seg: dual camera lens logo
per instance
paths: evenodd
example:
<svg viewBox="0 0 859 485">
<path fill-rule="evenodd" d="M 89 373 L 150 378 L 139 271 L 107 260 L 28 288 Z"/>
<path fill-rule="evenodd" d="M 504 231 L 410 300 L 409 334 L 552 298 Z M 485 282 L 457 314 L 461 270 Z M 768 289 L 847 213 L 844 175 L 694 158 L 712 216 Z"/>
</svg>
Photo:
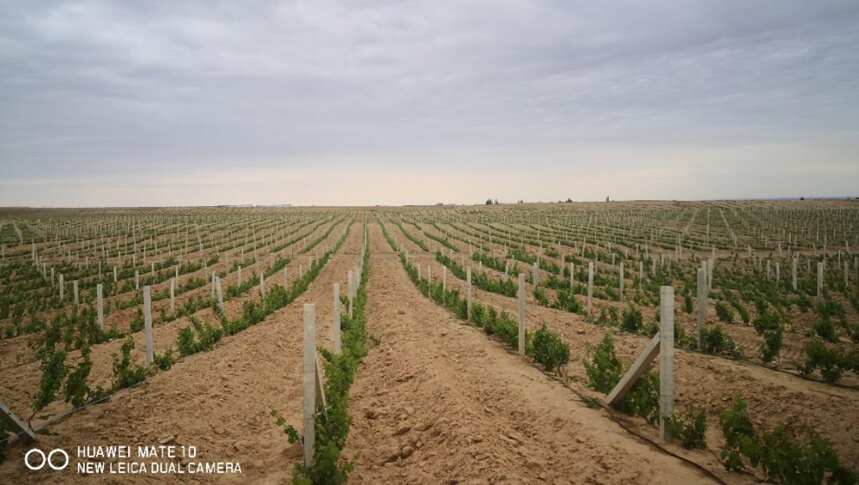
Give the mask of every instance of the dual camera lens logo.
<svg viewBox="0 0 859 485">
<path fill-rule="evenodd" d="M 25 466 L 32 471 L 37 471 L 43 469 L 46 465 L 53 470 L 58 471 L 64 470 L 69 465 L 69 455 L 64 449 L 54 449 L 47 454 L 38 448 L 33 448 L 26 453 L 24 457 Z"/>
</svg>

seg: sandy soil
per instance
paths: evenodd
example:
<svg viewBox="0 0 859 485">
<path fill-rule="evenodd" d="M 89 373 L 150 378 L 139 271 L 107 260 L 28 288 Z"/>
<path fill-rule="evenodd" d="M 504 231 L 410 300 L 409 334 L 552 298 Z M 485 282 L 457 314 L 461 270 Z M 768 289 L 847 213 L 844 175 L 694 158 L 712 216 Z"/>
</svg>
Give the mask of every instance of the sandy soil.
<svg viewBox="0 0 859 485">
<path fill-rule="evenodd" d="M 281 483 L 290 479 L 292 467 L 301 456 L 297 447 L 289 445 L 283 432 L 275 427 L 270 412 L 275 409 L 290 422 L 300 427 L 302 406 L 301 369 L 303 303 L 315 302 L 320 345 L 328 345 L 332 304 L 331 289 L 334 282 L 345 285 L 347 271 L 357 264 L 362 235 L 354 225 L 349 236 L 341 249 L 323 269 L 306 293 L 262 322 L 224 340 L 211 351 L 189 356 L 170 370 L 155 374 L 140 387 L 122 391 L 104 404 L 92 406 L 50 427 L 51 435 L 40 435 L 40 446 L 45 449 L 59 447 L 72 451 L 81 445 L 156 445 L 165 443 L 198 447 L 200 461 L 229 461 L 241 463 L 243 475 L 190 475 L 134 476 L 135 481 L 149 482 L 192 483 L 216 480 L 231 482 Z M 25 477 L 46 483 L 114 483 L 118 478 L 129 479 L 118 475 L 90 477 L 70 473 L 28 472 L 19 460 L 9 460 L 0 467 L 0 483 L 16 483 Z M 9 455 L 20 456 L 24 450 L 19 444 Z"/>
<path fill-rule="evenodd" d="M 375 224 L 370 224 L 368 329 L 373 342 L 352 386 L 349 411 L 353 422 L 343 455 L 354 462 L 351 483 L 712 483 L 709 475 L 626 431 L 617 421 L 653 438 L 656 430 L 640 421 L 590 406 L 578 396 L 600 397 L 585 387 L 581 357 L 607 332 L 574 314 L 528 305 L 528 322 L 545 322 L 570 344 L 572 360 L 565 370 L 570 379 L 566 385 L 419 294 Z M 328 347 L 332 307 L 331 288 L 336 281 L 345 289 L 347 271 L 357 264 L 361 242 L 360 225 L 356 224 L 342 247 L 301 298 L 251 328 L 223 340 L 212 350 L 185 358 L 172 369 L 150 376 L 144 385 L 117 393 L 107 403 L 91 406 L 51 426 L 50 433 L 39 435 L 39 447 L 75 450 L 79 445 L 191 445 L 199 448 L 199 460 L 240 462 L 243 473 L 237 476 L 186 475 L 134 476 L 134 482 L 197 483 L 201 482 L 290 483 L 293 466 L 300 460 L 300 448 L 289 444 L 269 413 L 274 409 L 301 430 L 302 395 L 301 370 L 303 303 L 316 302 L 318 342 Z M 675 371 L 678 407 L 697 405 L 710 413 L 709 445 L 717 450 L 721 438 L 713 417 L 735 392 L 745 396 L 758 423 L 791 421 L 811 423 L 831 438 L 847 464 L 857 457 L 855 430 L 859 428 L 859 393 L 715 357 L 678 352 Z M 28 448 L 17 442 L 0 468 L 0 483 L 115 483 L 131 481 L 129 476 L 83 476 L 68 472 L 27 472 L 19 459 Z M 0 378 L 1 391 L 21 396 L 11 400 L 13 409 L 24 414 L 38 381 L 31 369 Z M 670 449 L 710 469 L 729 483 L 750 483 L 749 476 L 727 474 L 709 451 L 684 452 L 675 447 Z M 93 352 L 95 383 L 106 383 L 110 376 L 109 357 L 121 344 L 113 341 Z M 627 363 L 643 348 L 646 338 L 620 334 L 616 340 L 617 353 Z M 188 323 L 176 321 L 156 329 L 156 350 L 174 344 L 177 331 Z M 402 236 L 398 238 L 424 266 L 431 265 L 434 278 L 441 276 L 441 267 Z M 514 299 L 475 290 L 476 299 L 511 311 Z M 235 315 L 246 298 L 258 298 L 256 289 L 228 304 L 227 314 Z M 135 357 L 141 362 L 142 336 L 136 335 Z M 197 314 L 205 321 L 215 322 L 215 316 L 208 309 Z M 447 280 L 450 287 L 463 287 L 451 273 Z"/>
<path fill-rule="evenodd" d="M 211 287 L 206 274 L 213 271 L 221 274 L 224 290 L 236 283 L 237 271 L 228 272 L 232 265 L 232 260 L 223 255 L 219 262 L 207 269 L 202 268 L 194 272 L 181 274 L 177 282 L 177 288 L 192 278 L 202 279 L 207 282 L 204 286 L 176 294 L 175 303 L 177 308 L 193 297 L 204 297 L 209 294 Z M 38 339 L 37 335 L 28 334 L 0 340 L 0 369 L 5 370 L 34 361 L 35 356 L 30 347 L 31 342 Z M 110 306 L 117 301 L 127 301 L 134 297 L 133 291 L 112 295 L 105 295 L 106 314 L 105 319 L 106 328 L 117 328 L 124 331 L 128 330 L 131 320 L 135 317 L 138 307 L 110 310 Z M 256 265 L 243 269 L 243 278 L 248 279 L 253 271 L 268 265 L 279 255 L 287 256 L 304 247 L 301 240 L 277 253 L 260 251 Z M 326 224 L 311 233 L 305 228 L 295 234 L 290 234 L 289 239 L 305 233 L 310 240 L 323 235 L 330 225 Z M 160 309 L 169 310 L 169 298 L 153 301 L 153 318 L 157 318 Z M 59 309 L 54 309 L 40 314 L 40 318 L 48 320 L 60 312 L 72 312 L 72 304 Z M 169 279 L 152 286 L 152 294 L 169 289 Z M 198 261 L 202 257 L 198 252 L 189 257 L 183 257 L 184 261 Z M 295 272 L 301 263 L 307 266 L 302 257 L 294 258 Z M 333 232 L 327 241 L 332 241 Z M 345 227 L 341 222 L 337 227 Z"/>
<path fill-rule="evenodd" d="M 354 421 L 345 452 L 356 460 L 352 483 L 708 483 L 707 477 L 684 463 L 652 448 L 628 434 L 598 410 L 588 408 L 573 393 L 483 335 L 480 331 L 466 326 L 417 292 L 375 224 L 371 230 L 372 247 L 368 313 L 369 331 L 382 342 L 369 353 L 353 387 L 350 411 Z"/>
<path fill-rule="evenodd" d="M 751 415 L 757 424 L 772 427 L 786 423 L 810 425 L 832 441 L 835 448 L 846 464 L 859 464 L 859 391 L 812 381 L 759 366 L 710 355 L 687 352 L 677 349 L 675 360 L 675 397 L 677 409 L 702 409 L 708 412 L 708 444 L 713 449 L 720 449 L 722 437 L 718 427 L 718 413 L 730 404 L 731 396 L 740 395 L 748 401 Z M 597 345 L 609 329 L 588 323 L 579 315 L 535 305 L 530 288 L 526 316 L 531 329 L 543 322 L 561 335 L 570 347 L 571 361 L 565 370 L 581 392 L 588 393 L 582 360 L 590 348 Z M 617 354 L 627 366 L 645 346 L 648 339 L 639 335 L 615 333 L 615 346 Z M 399 241 L 407 247 L 412 259 L 423 267 L 432 266 L 433 279 L 440 280 L 443 266 L 403 236 Z M 473 288 L 475 299 L 515 315 L 516 299 Z M 450 288 L 459 288 L 465 295 L 465 283 L 448 272 L 447 281 Z M 652 434 L 655 430 L 644 426 L 641 430 Z"/>
</svg>

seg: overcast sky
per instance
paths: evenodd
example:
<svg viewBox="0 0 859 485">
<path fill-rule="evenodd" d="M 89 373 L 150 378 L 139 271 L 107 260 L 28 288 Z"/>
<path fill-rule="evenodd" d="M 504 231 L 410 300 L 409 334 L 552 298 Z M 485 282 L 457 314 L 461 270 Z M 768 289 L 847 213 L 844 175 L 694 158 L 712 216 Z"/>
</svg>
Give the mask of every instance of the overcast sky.
<svg viewBox="0 0 859 485">
<path fill-rule="evenodd" d="M 366 204 L 457 202 L 576 199 L 694 199 L 859 194 L 859 1 L 545 1 L 151 2 L 35 2 L 0 0 L 0 205 L 77 206 L 128 205 L 202 205 L 223 203 Z"/>
</svg>

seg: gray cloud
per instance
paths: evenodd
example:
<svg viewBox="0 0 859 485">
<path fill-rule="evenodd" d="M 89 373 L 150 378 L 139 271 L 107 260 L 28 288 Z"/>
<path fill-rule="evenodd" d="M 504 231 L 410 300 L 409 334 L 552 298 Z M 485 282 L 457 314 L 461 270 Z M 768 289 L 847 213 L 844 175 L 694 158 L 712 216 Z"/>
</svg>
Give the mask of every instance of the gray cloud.
<svg viewBox="0 0 859 485">
<path fill-rule="evenodd" d="M 416 167 L 427 153 L 439 153 L 432 170 L 495 164 L 492 158 L 449 159 L 447 154 L 534 146 L 536 154 L 553 145 L 600 146 L 647 152 L 675 147 L 735 147 L 782 144 L 854 146 L 859 124 L 859 5 L 855 1 L 829 2 L 788 1 L 632 2 L 545 1 L 409 2 L 0 2 L 0 176 L 8 182 L 43 177 L 85 178 L 90 174 L 118 175 L 155 170 L 185 172 L 221 170 L 243 164 L 259 169 L 308 167 L 317 156 L 354 170 L 349 154 L 405 153 L 396 163 Z M 508 160 L 496 170 L 516 170 L 516 161 Z M 754 161 L 776 167 L 780 160 L 759 158 Z M 843 163 L 859 164 L 854 150 Z M 553 155 L 541 162 L 570 163 Z"/>
</svg>

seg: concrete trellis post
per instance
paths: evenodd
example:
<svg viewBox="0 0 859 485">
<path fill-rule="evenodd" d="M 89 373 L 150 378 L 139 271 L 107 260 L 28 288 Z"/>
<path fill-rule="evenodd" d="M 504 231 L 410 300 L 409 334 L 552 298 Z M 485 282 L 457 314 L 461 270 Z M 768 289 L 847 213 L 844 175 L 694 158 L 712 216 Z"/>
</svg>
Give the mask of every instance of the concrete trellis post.
<svg viewBox="0 0 859 485">
<path fill-rule="evenodd" d="M 624 280 L 625 276 L 624 269 L 624 263 L 620 261 L 619 266 L 619 301 L 622 305 L 624 302 Z"/>
<path fill-rule="evenodd" d="M 674 288 L 670 286 L 662 286 L 660 290 L 660 365 L 659 369 L 660 385 L 660 432 L 663 440 L 667 441 L 670 437 L 665 421 L 673 416 L 674 395 L 673 390 L 674 381 L 673 377 L 674 335 Z"/>
<path fill-rule="evenodd" d="M 76 310 L 79 306 L 79 297 L 78 284 L 78 280 L 74 280 L 73 283 L 73 297 L 74 303 Z"/>
<path fill-rule="evenodd" d="M 97 322 L 101 330 L 104 330 L 104 321 L 103 298 L 103 287 L 101 283 L 98 283 L 96 289 L 97 311 Z"/>
<path fill-rule="evenodd" d="M 525 296 L 526 292 L 525 275 L 524 273 L 519 273 L 518 278 L 517 303 L 518 338 L 518 351 L 520 355 L 524 355 L 525 351 L 525 333 L 526 329 L 525 312 Z"/>
<path fill-rule="evenodd" d="M 242 283 L 242 267 L 240 264 L 237 269 L 237 287 L 241 287 Z"/>
<path fill-rule="evenodd" d="M 443 266 L 443 276 L 442 281 L 443 289 L 443 293 L 446 294 L 446 290 L 447 284 L 446 285 L 447 275 L 447 267 L 445 266 Z"/>
<path fill-rule="evenodd" d="M 64 276 L 61 272 L 59 275 L 59 293 L 60 301 L 63 302 L 64 300 Z"/>
<path fill-rule="evenodd" d="M 606 400 L 609 405 L 613 406 L 622 401 L 626 394 L 630 391 L 641 376 L 645 374 L 657 355 L 661 356 L 659 365 L 660 385 L 660 401 L 659 405 L 660 429 L 663 439 L 667 439 L 665 423 L 673 414 L 673 368 L 674 292 L 673 287 L 663 285 L 660 289 L 660 331 L 649 342 L 617 384 L 608 395 Z"/>
<path fill-rule="evenodd" d="M 348 312 L 350 319 L 353 315 L 353 311 L 354 289 L 354 275 L 352 270 L 349 270 L 347 274 L 347 284 L 348 308 Z"/>
<path fill-rule="evenodd" d="M 118 275 L 117 268 L 115 265 L 113 268 L 113 279 L 114 283 L 117 283 L 118 281 Z"/>
<path fill-rule="evenodd" d="M 467 287 L 466 292 L 467 290 L 467 320 L 471 321 L 472 311 L 472 278 L 471 269 L 470 267 L 466 269 Z"/>
<path fill-rule="evenodd" d="M 703 333 L 706 321 L 707 309 L 707 297 L 706 272 L 703 267 L 698 269 L 697 274 L 697 348 L 702 349 L 702 343 Z"/>
<path fill-rule="evenodd" d="M 708 290 L 713 288 L 713 278 L 715 261 L 712 257 L 706 261 L 707 267 L 707 286 Z"/>
<path fill-rule="evenodd" d="M 315 441 L 316 381 L 316 360 L 315 355 L 316 351 L 315 334 L 315 304 L 304 304 L 303 374 L 303 388 L 304 400 L 303 405 L 304 441 L 303 445 L 304 455 L 304 463 L 306 467 L 312 465 L 313 461 Z"/>
<path fill-rule="evenodd" d="M 174 277 L 175 278 L 171 278 L 170 283 L 170 311 L 171 315 L 175 313 L 175 288 L 176 278 Z"/>
<path fill-rule="evenodd" d="M 539 266 L 537 261 L 535 261 L 532 267 L 532 282 L 534 287 L 536 288 L 539 284 Z"/>
<path fill-rule="evenodd" d="M 143 289 L 144 321 L 145 343 L 145 363 L 148 367 L 154 360 L 153 339 L 152 316 L 151 291 L 150 286 L 146 285 Z"/>
<path fill-rule="evenodd" d="M 797 281 L 797 275 L 798 259 L 799 258 L 795 257 L 792 260 L 792 287 L 794 291 L 796 291 L 798 286 Z"/>
<path fill-rule="evenodd" d="M 575 263 L 571 262 L 570 265 L 570 278 L 569 282 L 570 286 L 570 290 L 574 288 L 575 280 Z"/>
<path fill-rule="evenodd" d="M 824 266 L 823 262 L 818 262 L 817 267 L 817 297 L 822 297 L 822 293 L 824 286 Z"/>
<path fill-rule="evenodd" d="M 332 339 L 335 353 L 339 355 L 341 352 L 341 321 L 340 298 L 340 287 L 339 283 L 333 283 L 333 306 Z"/>
<path fill-rule="evenodd" d="M 594 269 L 594 264 L 592 261 L 588 263 L 588 276 L 587 299 L 587 314 L 589 317 L 592 316 L 593 310 L 593 305 L 592 307 L 593 299 L 593 291 Z"/>
<path fill-rule="evenodd" d="M 223 294 L 220 277 L 216 275 L 215 278 L 215 286 L 217 297 L 218 302 L 218 306 L 223 314 L 224 310 L 225 312 L 224 305 L 224 301 Z"/>
<path fill-rule="evenodd" d="M 140 288 L 139 283 L 139 270 L 135 269 L 135 277 L 134 275 L 135 281 L 135 291 L 139 291 Z"/>
<path fill-rule="evenodd" d="M 639 355 L 612 391 L 608 395 L 606 399 L 607 404 L 614 405 L 622 400 L 622 399 L 646 371 L 655 358 L 659 354 L 660 334 L 653 336 L 644 349 Z"/>
</svg>

